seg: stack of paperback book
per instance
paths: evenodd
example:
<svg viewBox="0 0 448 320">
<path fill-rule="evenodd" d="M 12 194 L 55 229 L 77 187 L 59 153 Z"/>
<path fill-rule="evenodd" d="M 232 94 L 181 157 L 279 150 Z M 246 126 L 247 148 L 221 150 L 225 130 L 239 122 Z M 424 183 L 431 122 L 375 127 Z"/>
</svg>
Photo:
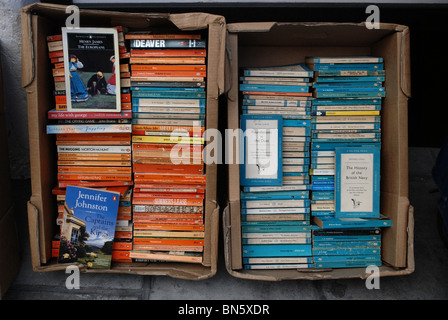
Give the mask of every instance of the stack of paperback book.
<svg viewBox="0 0 448 320">
<path fill-rule="evenodd" d="M 130 254 L 133 261 L 171 261 L 201 263 L 204 243 L 204 205 L 206 177 L 202 157 L 204 138 L 206 99 L 205 83 L 206 73 L 206 44 L 199 34 L 167 34 L 129 33 L 124 37 L 129 41 L 132 105 L 133 116 L 132 125 L 133 169 L 135 186 L 132 200 L 134 225 L 133 234 L 133 249 Z"/>
<path fill-rule="evenodd" d="M 126 50 L 118 37 L 122 32 L 116 28 L 84 28 L 68 31 L 63 28 L 62 34 L 47 37 L 48 46 L 54 75 L 58 76 L 55 80 L 55 106 L 48 111 L 47 134 L 56 135 L 57 163 L 57 185 L 54 189 L 58 204 L 58 223 L 62 225 L 61 216 L 64 212 L 63 202 L 68 185 L 119 192 L 120 196 L 117 223 L 120 227 L 115 235 L 117 242 L 129 242 L 129 233 L 124 231 L 132 227 L 132 215 L 128 201 L 132 191 L 131 187 L 133 183 L 131 155 L 131 126 L 132 114 L 130 106 L 123 105 L 123 100 L 130 99 L 129 88 L 119 86 L 120 77 L 115 74 L 115 66 L 119 64 L 117 47 Z M 86 45 L 91 42 L 99 45 Z"/>
<path fill-rule="evenodd" d="M 248 138 L 248 129 L 255 129 L 257 136 L 255 140 L 260 143 L 264 141 L 271 141 L 275 150 L 269 149 L 269 154 L 279 156 L 275 182 L 264 179 L 259 166 L 258 177 L 250 177 L 251 171 L 248 165 L 241 171 L 242 179 L 241 201 L 242 205 L 242 223 L 243 262 L 246 269 L 286 269 L 307 268 L 312 264 L 311 251 L 311 237 L 309 187 L 309 173 L 310 114 L 311 104 L 310 79 L 313 73 L 303 63 L 289 66 L 254 68 L 245 68 L 241 77 L 240 90 L 243 95 L 242 105 L 241 128 L 246 131 L 246 138 Z M 262 130 L 277 119 L 278 123 L 275 127 L 279 131 L 277 140 L 276 135 L 266 136 Z M 260 146 L 254 158 L 260 160 L 264 146 Z M 249 156 L 250 143 L 247 141 L 244 152 Z M 251 121 L 259 122 L 259 126 L 252 126 Z M 246 156 L 245 162 L 251 160 Z"/>
<path fill-rule="evenodd" d="M 379 206 L 380 155 L 381 143 L 381 101 L 385 94 L 384 81 L 386 77 L 382 57 L 307 57 L 306 62 L 308 67 L 316 72 L 313 84 L 313 95 L 311 139 L 311 177 L 312 183 L 311 200 L 311 212 L 314 222 L 321 228 L 330 230 L 315 230 L 313 241 L 313 254 L 316 267 L 351 267 L 381 264 L 380 251 L 379 228 L 387 225 L 390 220 L 380 219 Z M 337 228 L 337 234 L 332 230 Z"/>
<path fill-rule="evenodd" d="M 63 55 L 62 34 L 58 34 L 54 35 L 47 36 L 47 43 L 49 54 L 49 56 L 52 68 L 52 72 L 54 83 L 54 90 L 53 92 L 55 100 L 55 110 L 67 110 L 67 105 L 66 101 L 65 88 L 64 60 Z"/>
</svg>

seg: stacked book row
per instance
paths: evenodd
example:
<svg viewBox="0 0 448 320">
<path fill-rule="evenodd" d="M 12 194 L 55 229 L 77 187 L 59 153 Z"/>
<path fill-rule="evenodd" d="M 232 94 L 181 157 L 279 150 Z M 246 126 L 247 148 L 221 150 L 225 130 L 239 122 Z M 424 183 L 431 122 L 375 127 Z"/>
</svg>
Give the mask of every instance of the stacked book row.
<svg viewBox="0 0 448 320">
<path fill-rule="evenodd" d="M 206 77 L 206 44 L 199 34 L 169 34 L 129 33 L 124 38 L 129 41 L 130 53 L 129 65 L 132 101 L 132 156 L 134 180 L 134 190 L 132 202 L 134 223 L 133 236 L 133 248 L 129 255 L 134 262 L 148 262 L 158 260 L 197 263 L 202 263 L 205 231 L 204 220 L 205 183 L 206 179 L 202 157 L 204 142 L 206 99 L 205 81 Z"/>
<path fill-rule="evenodd" d="M 309 183 L 309 147 L 311 135 L 310 127 L 311 111 L 311 80 L 312 72 L 303 65 L 293 67 L 263 68 L 247 68 L 243 70 L 240 87 L 243 96 L 241 122 L 241 127 L 245 133 L 245 155 L 241 173 L 241 212 L 243 263 L 245 269 L 288 269 L 307 268 L 312 264 Z M 254 130 L 254 137 L 251 137 L 250 130 Z"/>
<path fill-rule="evenodd" d="M 313 254 L 315 266 L 319 268 L 360 267 L 371 265 L 381 265 L 380 250 L 381 250 L 380 227 L 385 226 L 380 218 L 379 205 L 381 130 L 381 102 L 386 93 L 383 84 L 385 77 L 384 63 L 382 57 L 307 57 L 306 62 L 308 67 L 314 71 L 311 140 L 311 155 L 312 197 L 311 212 L 314 222 L 320 227 L 314 231 L 313 242 Z M 359 218 L 364 224 L 357 224 Z"/>
</svg>

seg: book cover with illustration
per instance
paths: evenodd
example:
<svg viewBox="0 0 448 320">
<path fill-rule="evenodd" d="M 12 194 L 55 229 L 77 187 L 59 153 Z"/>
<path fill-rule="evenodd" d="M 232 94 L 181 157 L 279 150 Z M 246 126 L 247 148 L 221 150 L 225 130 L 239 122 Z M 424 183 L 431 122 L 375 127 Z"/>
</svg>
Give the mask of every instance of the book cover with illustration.
<svg viewBox="0 0 448 320">
<path fill-rule="evenodd" d="M 121 106 L 119 62 L 118 31 L 114 28 L 80 28 L 74 29 L 62 28 L 62 34 L 63 46 L 66 100 L 68 111 L 103 112 L 121 112 Z"/>
<path fill-rule="evenodd" d="M 120 197 L 121 193 L 97 189 L 72 186 L 67 186 L 64 206 L 63 219 L 61 227 L 61 236 L 58 262 L 63 263 L 80 263 L 92 269 L 109 269 L 111 264 L 112 249 L 114 237 Z"/>
</svg>

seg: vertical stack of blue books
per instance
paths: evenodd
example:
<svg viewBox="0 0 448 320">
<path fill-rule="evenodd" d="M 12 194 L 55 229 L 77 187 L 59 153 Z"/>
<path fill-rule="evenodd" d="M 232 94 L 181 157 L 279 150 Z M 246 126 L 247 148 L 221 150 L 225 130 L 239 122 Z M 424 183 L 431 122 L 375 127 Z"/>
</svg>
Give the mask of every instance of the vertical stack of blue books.
<svg viewBox="0 0 448 320">
<path fill-rule="evenodd" d="M 294 65 L 254 68 L 245 68 L 240 79 L 240 90 L 242 94 L 242 120 L 246 115 L 259 116 L 281 116 L 282 122 L 282 127 L 280 155 L 282 162 L 281 183 L 276 185 L 252 185 L 242 183 L 241 194 L 242 213 L 241 218 L 242 230 L 243 264 L 246 269 L 295 269 L 312 267 L 310 208 L 309 189 L 309 147 L 311 136 L 311 85 L 310 80 L 313 74 L 303 63 Z"/>
<path fill-rule="evenodd" d="M 380 228 L 389 225 L 390 221 L 384 217 L 353 214 L 345 216 L 339 213 L 336 200 L 340 191 L 337 187 L 338 163 L 340 159 L 336 157 L 338 150 L 367 150 L 378 149 L 372 153 L 378 154 L 381 147 L 381 107 L 382 99 L 385 95 L 385 72 L 383 58 L 367 56 L 357 57 L 306 57 L 306 64 L 314 73 L 311 130 L 311 161 L 310 165 L 311 185 L 311 214 L 314 222 L 318 225 L 313 232 L 313 256 L 316 268 L 360 267 L 370 265 L 381 265 L 380 251 L 381 247 Z M 379 176 L 379 164 L 373 168 L 372 176 Z M 353 196 L 351 201 L 360 202 Z"/>
</svg>

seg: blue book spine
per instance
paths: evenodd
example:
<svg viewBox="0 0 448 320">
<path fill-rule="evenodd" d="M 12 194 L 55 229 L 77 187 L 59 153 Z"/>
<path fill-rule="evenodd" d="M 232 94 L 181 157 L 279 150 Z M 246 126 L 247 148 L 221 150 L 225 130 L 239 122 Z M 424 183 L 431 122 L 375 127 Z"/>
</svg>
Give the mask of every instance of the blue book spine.
<svg viewBox="0 0 448 320">
<path fill-rule="evenodd" d="M 314 268 L 318 268 L 316 269 L 323 268 L 358 268 L 372 266 L 381 266 L 382 264 L 381 260 L 369 260 L 365 261 L 346 261 L 324 262 L 318 262 L 314 263 Z"/>
<path fill-rule="evenodd" d="M 259 105 L 278 106 L 299 107 L 308 107 L 312 105 L 312 101 L 310 100 L 300 100 L 296 101 L 292 100 L 274 100 L 252 99 L 243 99 L 243 105 L 247 105 L 254 106 Z"/>
<path fill-rule="evenodd" d="M 345 241 L 349 242 L 354 241 L 381 241 L 381 235 L 313 235 L 313 241 L 317 242 L 324 241 Z"/>
<path fill-rule="evenodd" d="M 380 105 L 381 103 L 381 99 L 368 99 L 358 98 L 354 98 L 352 99 L 314 99 L 313 101 L 313 105 Z"/>
<path fill-rule="evenodd" d="M 319 76 L 318 78 L 317 76 L 315 82 L 320 83 L 327 83 L 346 82 L 381 82 L 385 81 L 385 76 L 326 76 L 328 77 L 323 76 Z"/>
<path fill-rule="evenodd" d="M 306 213 L 310 213 L 310 209 L 309 206 L 307 207 L 287 208 L 282 208 L 280 209 L 284 209 L 279 211 L 266 209 L 247 209 L 243 208 L 241 209 L 241 213 L 242 215 L 253 214 L 254 210 L 257 210 L 257 214 L 293 214 L 297 213 L 299 214 Z"/>
<path fill-rule="evenodd" d="M 350 87 L 346 86 L 348 87 L 331 86 L 333 87 L 327 86 L 318 86 L 320 87 L 315 87 L 314 90 L 316 92 L 343 92 L 341 93 L 348 92 L 381 92 L 385 91 L 385 87 Z"/>
<path fill-rule="evenodd" d="M 334 198 L 334 192 L 328 191 L 313 191 L 312 194 L 312 200 L 333 200 Z"/>
<path fill-rule="evenodd" d="M 366 91 L 360 92 L 351 92 L 345 91 L 343 92 L 314 92 L 314 97 L 319 98 L 364 98 L 377 97 L 375 98 L 385 97 L 385 92 L 370 92 Z"/>
<path fill-rule="evenodd" d="M 242 228 L 242 233 L 255 233 L 253 232 L 260 233 L 294 233 L 296 232 L 301 233 L 306 232 L 310 232 L 311 230 L 310 226 L 286 225 L 278 225 L 280 226 L 272 225 L 262 225 L 252 226 L 254 225 L 247 226 L 243 225 Z"/>
<path fill-rule="evenodd" d="M 328 255 L 359 255 L 376 254 L 380 253 L 381 248 L 375 247 L 373 248 L 314 248 L 312 249 L 313 253 L 314 256 L 319 255 L 317 256 Z"/>
<path fill-rule="evenodd" d="M 323 222 L 322 227 L 324 229 L 342 229 L 347 228 L 345 229 L 358 228 L 366 228 L 387 227 L 391 227 L 391 220 L 387 219 L 370 219 L 348 220 L 343 220 L 343 218 L 340 219 L 332 217 L 334 218 L 324 218 L 320 220 Z"/>
<path fill-rule="evenodd" d="M 315 64 L 314 71 L 341 71 L 348 70 L 352 71 L 363 70 L 383 70 L 384 68 L 384 64 L 382 63 L 364 63 L 360 64 L 356 63 L 350 64 L 351 63 L 345 64 L 337 64 L 321 63 L 317 63 L 319 64 Z"/>
<path fill-rule="evenodd" d="M 323 138 L 321 139 L 313 139 L 313 141 L 317 143 L 322 142 L 333 142 L 337 143 L 342 142 L 347 142 L 349 141 L 355 143 L 376 143 L 381 141 L 381 138 L 355 138 L 357 139 L 350 138 L 340 139 L 336 138 L 332 139 L 327 139 Z"/>
<path fill-rule="evenodd" d="M 313 242 L 313 247 L 316 248 L 380 248 L 381 244 L 381 241 L 323 241 Z"/>
<path fill-rule="evenodd" d="M 307 244 L 274 244 L 272 245 L 243 245 L 242 252 L 243 250 L 243 257 L 277 257 L 300 256 L 311 256 L 312 254 L 311 245 Z"/>
<path fill-rule="evenodd" d="M 191 92 L 187 91 L 183 92 L 173 91 L 156 91 L 142 90 L 138 90 L 140 91 L 135 91 L 132 93 L 132 97 L 135 98 L 167 98 L 174 99 L 178 98 L 183 99 L 205 98 L 205 92 Z"/>
<path fill-rule="evenodd" d="M 308 217 L 308 219 L 299 220 L 283 221 L 277 220 L 271 221 L 273 220 L 265 221 L 246 221 L 242 219 L 242 221 L 241 225 L 246 226 L 309 226 L 310 224 L 309 218 L 309 214 L 304 214 L 303 218 Z M 247 215 L 244 215 L 245 218 L 247 218 Z"/>
<path fill-rule="evenodd" d="M 279 199 L 277 200 L 284 199 L 282 200 L 295 199 L 305 199 L 309 197 L 309 192 L 307 191 L 277 191 L 273 192 L 257 192 L 251 193 L 241 192 L 240 197 L 241 200 L 274 200 Z"/>
<path fill-rule="evenodd" d="M 133 93 L 135 93 L 135 91 L 159 91 L 157 92 L 164 91 L 169 91 L 188 92 L 205 92 L 205 88 L 193 88 L 175 87 L 171 87 L 167 86 L 163 87 L 150 87 L 152 86 L 147 87 L 135 86 L 131 86 L 130 88 Z"/>
<path fill-rule="evenodd" d="M 186 99 L 180 99 L 182 98 L 177 99 L 165 98 L 159 100 L 165 100 L 167 101 L 158 102 L 159 99 L 155 98 L 132 98 L 132 106 L 138 107 L 141 106 L 162 106 L 177 107 L 175 106 L 184 107 L 205 107 L 206 105 L 206 99 L 187 99 L 190 101 L 187 103 L 183 103 L 182 101 Z M 148 104 L 150 103 L 145 103 L 145 100 L 155 100 L 154 103 Z"/>
<path fill-rule="evenodd" d="M 320 63 L 333 64 L 355 64 L 376 63 L 383 63 L 383 58 L 381 57 L 354 57 L 350 58 L 350 57 L 343 58 L 337 59 L 339 58 L 333 58 L 333 59 L 326 57 L 322 58 L 316 57 L 307 57 L 306 60 L 307 62 L 316 64 Z"/>
<path fill-rule="evenodd" d="M 240 91 L 251 91 L 272 92 L 309 92 L 309 88 L 308 86 L 304 86 L 282 85 L 265 85 L 245 84 L 240 84 Z"/>
<path fill-rule="evenodd" d="M 381 88 L 383 84 L 382 82 L 369 82 L 365 81 L 367 82 L 335 82 L 315 83 L 313 84 L 313 88 L 348 88 L 346 89 L 353 88 Z"/>
<path fill-rule="evenodd" d="M 277 263 L 301 263 L 306 264 L 313 263 L 313 257 L 308 257 L 305 256 L 300 258 L 281 259 L 283 258 L 278 259 L 272 258 L 264 260 L 259 259 L 247 258 L 243 258 L 243 264 L 257 264 L 270 263 L 268 264 Z"/>
<path fill-rule="evenodd" d="M 385 70 L 357 70 L 359 71 L 353 70 L 321 70 L 323 71 L 318 71 L 318 77 L 323 77 L 332 76 L 336 77 L 341 76 L 384 76 L 385 74 Z"/>
<path fill-rule="evenodd" d="M 355 148 L 372 147 L 380 147 L 380 143 L 372 144 L 362 144 L 364 143 L 358 144 L 360 143 L 353 144 L 349 142 L 346 142 L 342 144 L 338 143 L 328 142 L 312 143 L 314 142 L 311 143 L 312 147 L 312 152 L 318 150 L 326 150 L 330 151 L 330 150 L 334 151 L 336 147 L 351 147 Z"/>
<path fill-rule="evenodd" d="M 381 260 L 381 255 L 379 252 L 378 254 L 356 255 L 330 255 L 314 256 L 314 262 L 328 262 L 341 261 L 339 262 L 346 261 L 360 261 L 377 260 Z"/>
</svg>

